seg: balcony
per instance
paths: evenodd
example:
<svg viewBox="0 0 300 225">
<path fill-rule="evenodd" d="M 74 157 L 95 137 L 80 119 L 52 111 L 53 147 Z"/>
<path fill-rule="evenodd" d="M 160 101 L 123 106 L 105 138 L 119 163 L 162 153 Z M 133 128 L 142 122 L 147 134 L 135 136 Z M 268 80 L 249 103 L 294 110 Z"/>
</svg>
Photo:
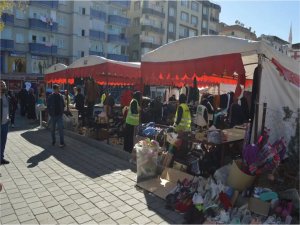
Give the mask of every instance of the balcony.
<svg viewBox="0 0 300 225">
<path fill-rule="evenodd" d="M 9 14 L 7 13 L 3 13 L 1 17 L 1 20 L 7 25 L 14 25 L 14 15 Z"/>
<path fill-rule="evenodd" d="M 103 31 L 89 30 L 89 35 L 90 39 L 101 40 L 103 40 L 104 42 L 105 38 L 105 33 Z"/>
<path fill-rule="evenodd" d="M 102 52 L 100 52 L 89 50 L 89 55 L 95 55 L 100 56 L 104 56 L 104 53 Z"/>
<path fill-rule="evenodd" d="M 1 50 L 14 50 L 14 40 L 2 39 L 1 40 Z"/>
<path fill-rule="evenodd" d="M 124 45 L 128 45 L 129 43 L 127 39 L 127 38 L 121 36 L 123 35 L 109 34 L 108 34 L 108 36 L 107 41 L 113 43 L 111 42 L 116 43 L 118 43 Z"/>
<path fill-rule="evenodd" d="M 150 31 L 161 34 L 165 34 L 164 33 L 165 30 L 151 25 L 142 25 L 141 30 L 144 31 Z"/>
<path fill-rule="evenodd" d="M 45 44 L 37 43 L 29 43 L 29 51 L 32 53 L 48 55 L 53 55 L 57 54 L 57 46 L 54 45 L 50 46 L 46 46 Z"/>
<path fill-rule="evenodd" d="M 125 27 L 129 26 L 129 22 L 130 23 L 129 19 L 121 16 L 113 15 L 109 15 L 108 19 L 108 23 L 111 24 L 113 24 L 121 26 L 125 26 Z"/>
<path fill-rule="evenodd" d="M 113 54 L 109 54 L 108 52 L 107 57 L 107 58 L 112 60 L 121 61 L 128 62 L 129 57 L 127 55 Z"/>
<path fill-rule="evenodd" d="M 58 30 L 58 23 L 54 22 L 44 22 L 39 19 L 31 18 L 29 20 L 29 28 L 32 29 L 36 29 L 49 31 L 53 32 L 51 31 L 57 32 Z"/>
<path fill-rule="evenodd" d="M 141 44 L 141 48 L 148 48 L 155 49 L 161 46 L 161 45 L 150 42 L 144 41 L 142 41 Z"/>
<path fill-rule="evenodd" d="M 165 18 L 165 13 L 162 12 L 156 9 L 151 8 L 146 6 L 144 6 L 144 8 L 142 10 L 142 14 L 146 14 L 155 15 L 162 18 Z"/>
<path fill-rule="evenodd" d="M 35 5 L 44 6 L 52 8 L 58 8 L 58 1 L 56 0 L 57 1 L 53 0 L 55 1 L 30 1 L 29 4 L 31 5 Z"/>
<path fill-rule="evenodd" d="M 210 21 L 217 23 L 219 23 L 219 19 L 211 16 L 210 19 Z"/>
<path fill-rule="evenodd" d="M 104 12 L 95 10 L 91 8 L 90 11 L 90 17 L 91 19 L 96 18 L 94 19 L 104 20 L 105 22 L 106 18 L 106 13 Z"/>
<path fill-rule="evenodd" d="M 129 9 L 130 7 L 130 1 L 122 0 L 124 1 L 116 1 L 112 0 L 114 1 L 109 1 L 110 4 L 122 7 L 123 8 Z"/>
</svg>

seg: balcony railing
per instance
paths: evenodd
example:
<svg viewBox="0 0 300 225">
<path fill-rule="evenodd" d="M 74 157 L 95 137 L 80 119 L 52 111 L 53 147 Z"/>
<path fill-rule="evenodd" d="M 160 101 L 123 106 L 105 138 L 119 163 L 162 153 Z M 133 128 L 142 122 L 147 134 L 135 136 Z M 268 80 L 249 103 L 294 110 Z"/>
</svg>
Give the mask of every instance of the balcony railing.
<svg viewBox="0 0 300 225">
<path fill-rule="evenodd" d="M 144 41 L 141 42 L 141 47 L 144 48 L 148 48 L 155 49 L 161 46 L 161 45 L 150 42 Z"/>
<path fill-rule="evenodd" d="M 104 56 L 104 53 L 102 52 L 100 52 L 89 50 L 89 55 L 95 55 L 100 56 Z"/>
<path fill-rule="evenodd" d="M 117 5 L 115 6 L 120 6 L 124 8 L 129 9 L 130 7 L 130 1 L 122 0 L 124 1 L 116 1 L 112 0 L 114 1 L 110 1 L 110 4 Z"/>
<path fill-rule="evenodd" d="M 2 39 L 1 40 L 1 50 L 13 50 L 14 48 L 14 40 Z"/>
<path fill-rule="evenodd" d="M 104 20 L 105 22 L 106 18 L 106 13 L 104 12 L 95 10 L 91 8 L 90 11 L 90 17 L 91 19 L 94 18 L 102 20 Z"/>
<path fill-rule="evenodd" d="M 122 26 L 129 26 L 130 21 L 128 20 L 130 19 L 121 16 L 113 15 L 109 15 L 108 19 L 108 23 Z"/>
<path fill-rule="evenodd" d="M 109 34 L 107 40 L 108 42 L 112 42 L 119 43 L 123 45 L 128 45 L 129 43 L 127 38 L 120 36 L 122 35 Z"/>
<path fill-rule="evenodd" d="M 160 34 L 164 34 L 164 32 L 165 30 L 161 28 L 156 27 L 151 25 L 142 25 L 141 30 L 144 31 L 150 31 L 155 32 Z"/>
<path fill-rule="evenodd" d="M 89 30 L 89 33 L 90 39 L 103 40 L 105 40 L 105 33 L 103 31 Z"/>
<path fill-rule="evenodd" d="M 48 22 L 44 22 L 39 19 L 31 18 L 29 20 L 29 28 L 34 29 L 38 29 L 52 31 L 57 31 L 58 29 L 58 23 L 49 21 Z"/>
<path fill-rule="evenodd" d="M 121 61 L 128 62 L 129 57 L 126 55 L 116 54 L 112 54 L 108 53 L 107 56 L 107 58 L 112 60 Z"/>
<path fill-rule="evenodd" d="M 219 19 L 215 17 L 211 16 L 210 19 L 210 21 L 217 23 L 219 23 Z"/>
<path fill-rule="evenodd" d="M 50 46 L 46 46 L 45 44 L 37 43 L 29 43 L 29 51 L 32 53 L 36 53 L 48 55 L 52 55 L 57 54 L 57 46 L 54 45 Z"/>
<path fill-rule="evenodd" d="M 14 15 L 12 15 L 7 13 L 3 13 L 1 17 L 1 20 L 6 24 L 10 25 L 14 25 Z"/>
<path fill-rule="evenodd" d="M 161 17 L 161 18 L 165 18 L 165 13 L 157 10 L 155 9 L 149 8 L 151 7 L 144 6 L 142 10 L 142 13 L 145 14 L 155 15 Z"/>
<path fill-rule="evenodd" d="M 46 6 L 52 8 L 58 8 L 58 2 L 57 0 L 51 1 L 38 1 L 32 0 L 34 1 L 30 1 L 29 4 L 32 5 L 39 5 Z"/>
</svg>

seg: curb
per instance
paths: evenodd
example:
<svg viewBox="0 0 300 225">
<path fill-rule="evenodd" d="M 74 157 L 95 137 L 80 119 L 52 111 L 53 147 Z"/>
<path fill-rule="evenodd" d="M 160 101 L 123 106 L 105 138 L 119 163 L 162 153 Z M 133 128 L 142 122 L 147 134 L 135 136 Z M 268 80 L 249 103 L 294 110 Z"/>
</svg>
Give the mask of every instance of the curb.
<svg viewBox="0 0 300 225">
<path fill-rule="evenodd" d="M 111 145 L 93 139 L 86 136 L 81 135 L 71 131 L 64 129 L 64 131 L 65 135 L 71 138 L 75 139 L 84 143 L 100 150 L 108 154 L 115 156 L 128 162 L 131 158 L 131 154 L 124 151 L 116 148 Z"/>
</svg>

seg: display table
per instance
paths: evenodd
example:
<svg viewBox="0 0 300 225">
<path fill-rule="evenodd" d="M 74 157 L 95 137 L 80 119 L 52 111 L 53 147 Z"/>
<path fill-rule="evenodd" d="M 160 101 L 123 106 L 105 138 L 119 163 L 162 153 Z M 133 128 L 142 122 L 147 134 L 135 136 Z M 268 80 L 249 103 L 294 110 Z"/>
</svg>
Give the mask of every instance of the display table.
<svg viewBox="0 0 300 225">
<path fill-rule="evenodd" d="M 37 128 L 41 129 L 45 128 L 43 127 L 43 123 L 42 112 L 47 109 L 46 105 L 42 104 L 41 104 L 37 106 L 39 113 L 40 126 Z"/>
<path fill-rule="evenodd" d="M 214 145 L 220 148 L 221 152 L 221 154 L 220 165 L 223 166 L 224 165 L 224 161 L 225 147 L 230 145 L 231 144 L 242 143 L 244 140 L 245 135 L 245 131 L 244 129 L 236 128 L 232 128 L 228 129 L 225 129 L 221 131 L 225 134 L 226 139 L 223 139 L 221 143 L 215 144 L 217 143 L 212 143 L 208 142 L 204 132 L 200 133 L 197 133 L 195 136 L 194 142 L 202 142 L 209 145 Z"/>
</svg>

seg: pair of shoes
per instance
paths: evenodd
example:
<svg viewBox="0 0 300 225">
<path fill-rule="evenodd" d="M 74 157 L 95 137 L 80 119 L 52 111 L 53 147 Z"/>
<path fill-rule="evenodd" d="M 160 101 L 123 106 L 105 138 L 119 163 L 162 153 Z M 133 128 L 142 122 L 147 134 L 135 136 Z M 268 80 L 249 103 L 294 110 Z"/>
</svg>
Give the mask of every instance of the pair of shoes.
<svg viewBox="0 0 300 225">
<path fill-rule="evenodd" d="M 59 147 L 62 148 L 66 146 L 64 143 L 62 144 L 60 144 Z"/>
<path fill-rule="evenodd" d="M 10 162 L 4 159 L 2 159 L 1 162 L 1 164 L 9 164 Z"/>
</svg>

